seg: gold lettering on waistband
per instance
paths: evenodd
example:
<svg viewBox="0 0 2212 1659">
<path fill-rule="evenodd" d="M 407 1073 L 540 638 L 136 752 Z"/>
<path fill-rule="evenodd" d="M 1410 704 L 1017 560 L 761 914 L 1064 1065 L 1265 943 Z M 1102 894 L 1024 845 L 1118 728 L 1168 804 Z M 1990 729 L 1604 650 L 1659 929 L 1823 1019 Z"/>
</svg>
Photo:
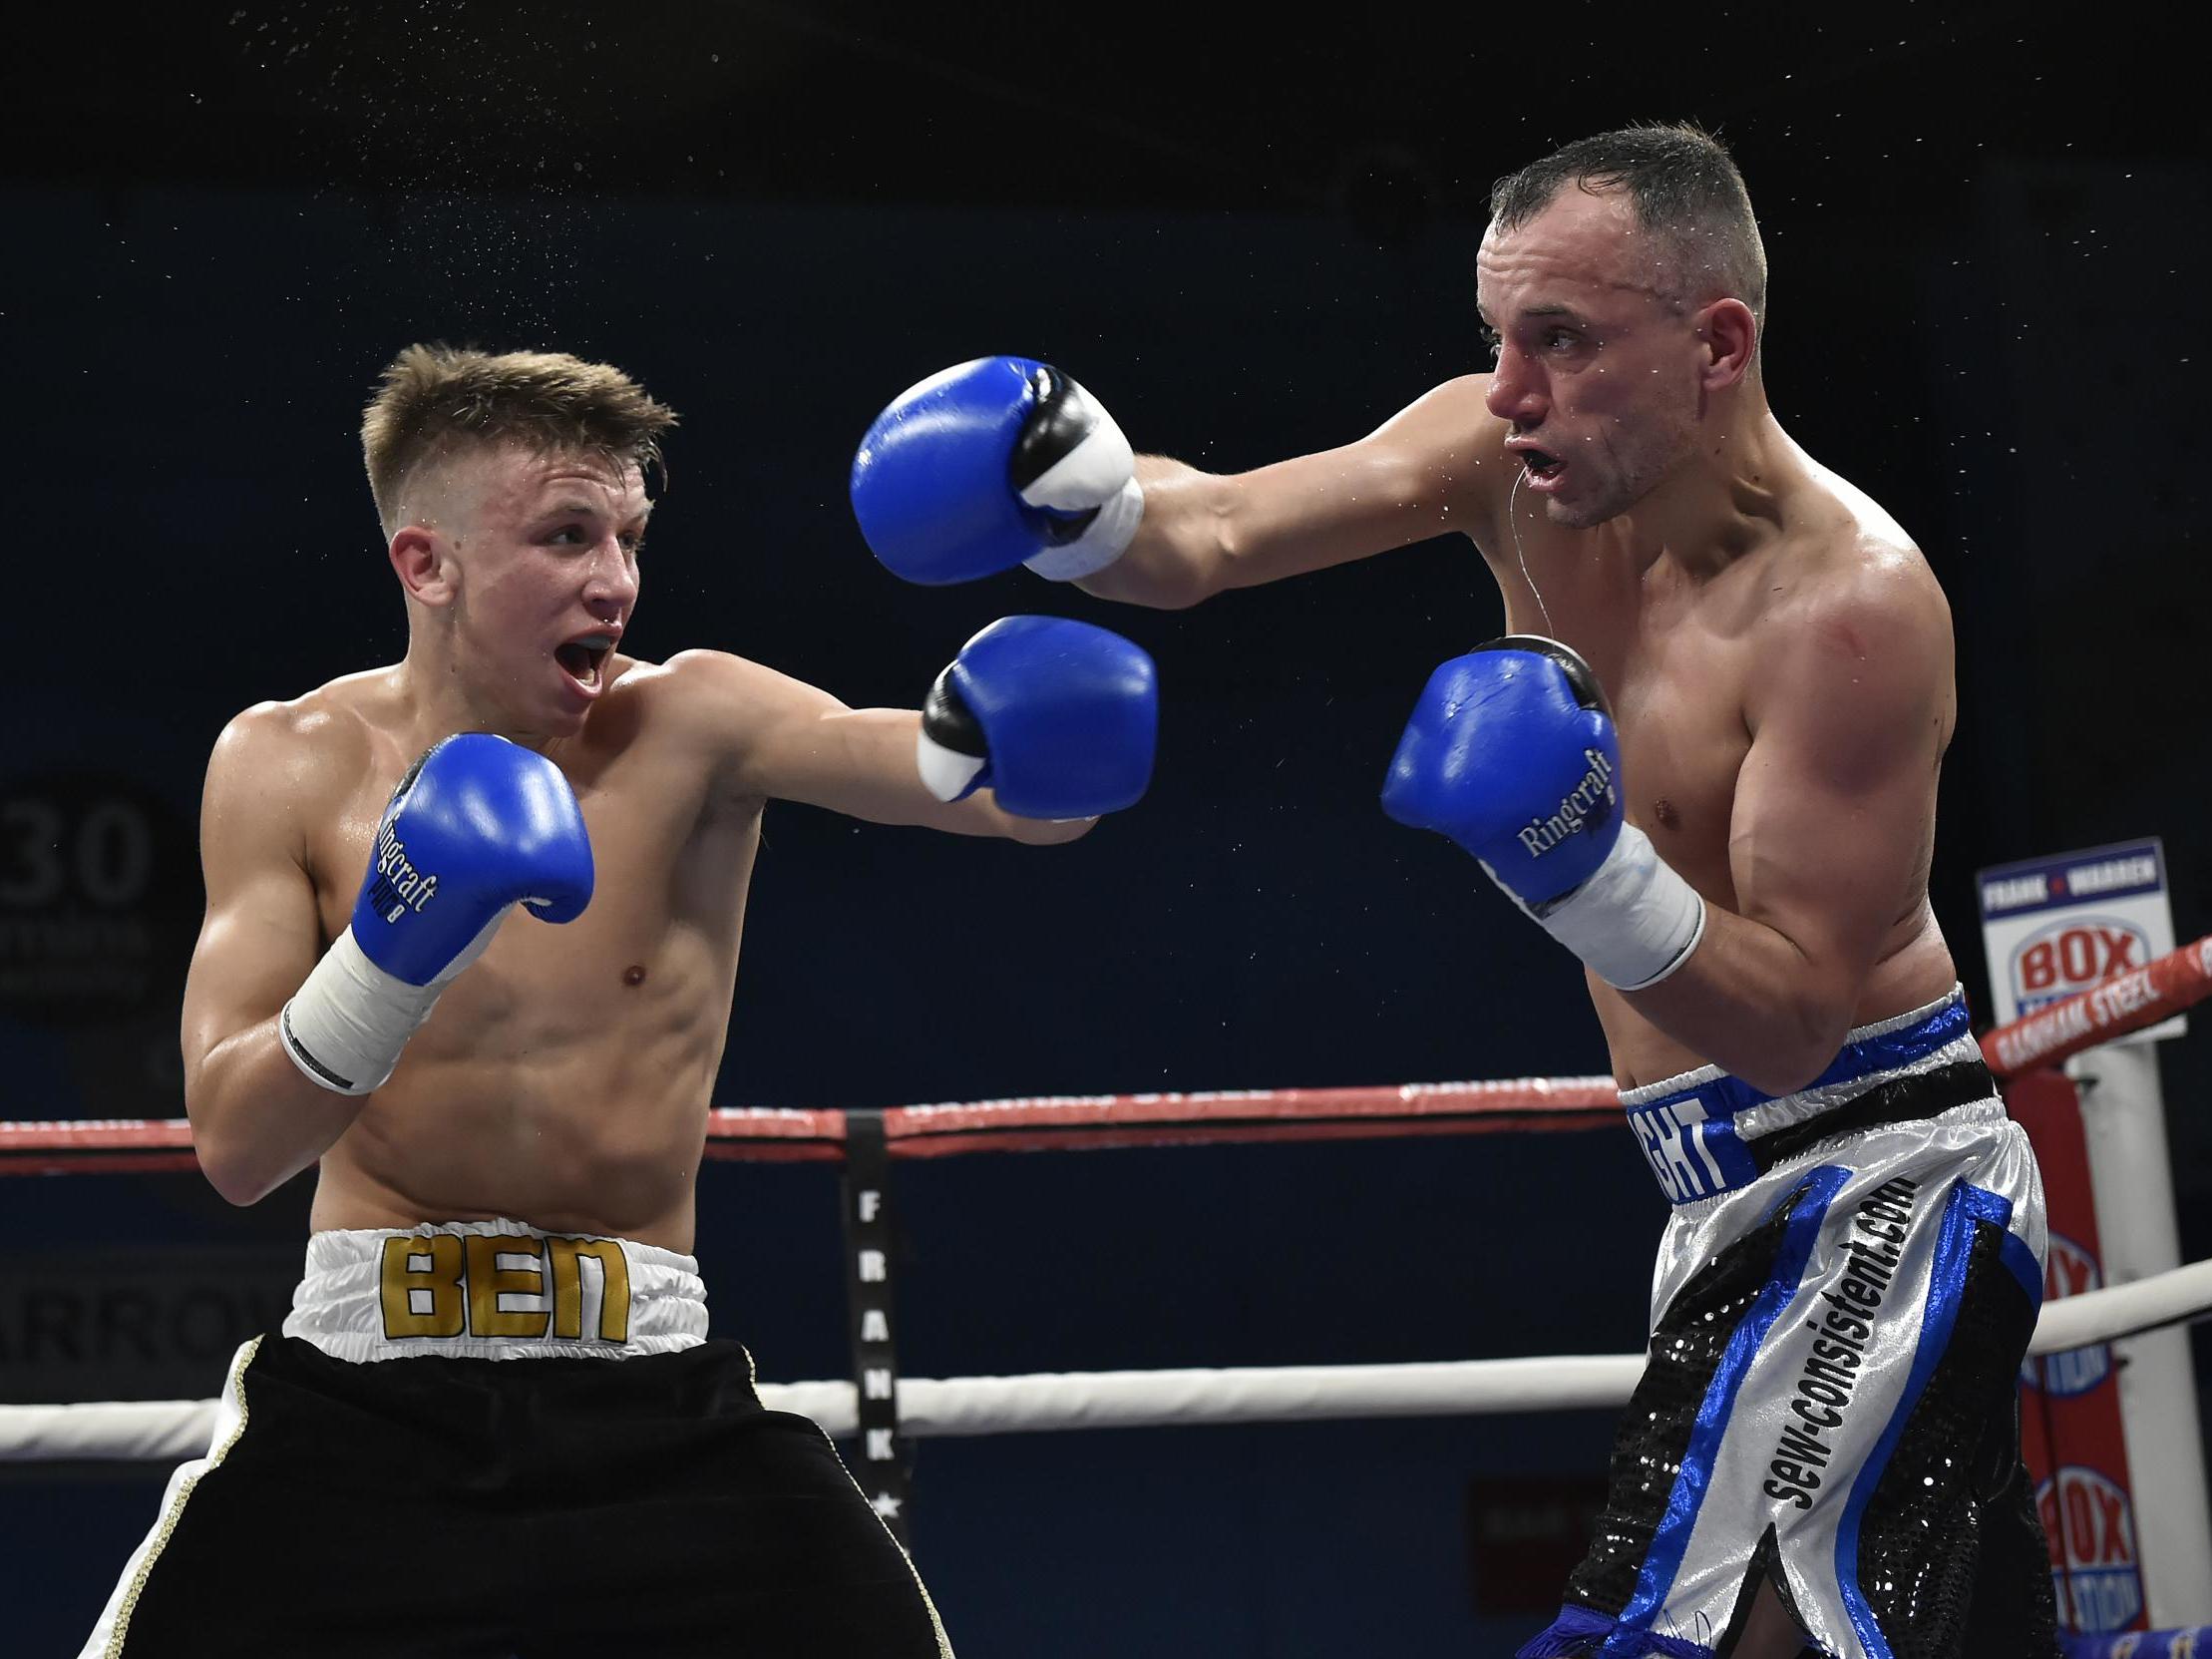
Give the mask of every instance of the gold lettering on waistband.
<svg viewBox="0 0 2212 1659">
<path fill-rule="evenodd" d="M 597 1337 L 612 1342 L 627 1342 L 630 1293 L 626 1256 L 619 1242 L 613 1239 L 550 1237 L 546 1240 L 553 1290 L 553 1335 L 556 1338 L 581 1339 L 582 1314 L 580 1257 L 589 1257 L 600 1263 L 602 1291 Z"/>
<path fill-rule="evenodd" d="M 394 1339 L 419 1337 L 448 1338 L 460 1335 L 465 1328 L 467 1311 L 462 1291 L 463 1251 L 459 1237 L 442 1235 L 389 1237 L 384 1241 L 380 1277 L 380 1293 L 385 1337 Z M 411 1267 L 410 1258 L 428 1256 L 429 1268 L 420 1272 Z M 430 1304 L 425 1312 L 415 1311 L 415 1296 L 420 1291 Z"/>
<path fill-rule="evenodd" d="M 542 1296 L 544 1289 L 541 1240 L 531 1236 L 495 1235 L 470 1235 L 466 1242 L 470 1334 L 481 1337 L 543 1337 L 547 1333 L 548 1311 L 543 1308 L 522 1311 L 503 1311 L 498 1300 L 503 1292 Z M 502 1268 L 497 1260 L 500 1255 L 528 1255 L 532 1265 L 522 1268 Z"/>
<path fill-rule="evenodd" d="M 387 1237 L 382 1244 L 379 1285 L 384 1334 L 389 1339 L 477 1337 L 584 1340 L 581 1258 L 588 1257 L 598 1263 L 602 1287 L 595 1339 L 624 1344 L 629 1338 L 630 1287 L 626 1255 L 618 1239 L 505 1234 L 475 1235 L 430 1234 Z M 546 1299 L 550 1290 L 551 1309 L 504 1310 L 499 1303 L 505 1293 Z M 501 1256 L 530 1258 L 527 1266 L 501 1266 Z"/>
</svg>

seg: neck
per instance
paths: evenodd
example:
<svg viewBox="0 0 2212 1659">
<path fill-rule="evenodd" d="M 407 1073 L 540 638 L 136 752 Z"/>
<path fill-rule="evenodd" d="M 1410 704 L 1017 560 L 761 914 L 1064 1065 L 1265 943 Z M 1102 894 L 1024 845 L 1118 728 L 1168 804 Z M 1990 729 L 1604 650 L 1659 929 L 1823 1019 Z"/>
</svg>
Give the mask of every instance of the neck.
<svg viewBox="0 0 2212 1659">
<path fill-rule="evenodd" d="M 447 640 L 412 631 L 408 651 L 395 672 L 395 684 L 413 751 L 418 753 L 444 738 L 463 732 L 491 732 L 543 753 L 554 740 L 554 733 L 530 730 L 483 688 L 471 683 Z"/>
<path fill-rule="evenodd" d="M 1601 533 L 1618 542 L 1640 574 L 1664 560 L 1692 582 L 1707 581 L 1772 540 L 1784 527 L 1786 503 L 1802 473 L 1802 454 L 1777 423 L 1756 382 L 1740 387 L 1729 408 L 1712 408 L 1700 424 L 1695 444 L 1661 483 L 1630 510 L 1601 527 Z"/>
</svg>

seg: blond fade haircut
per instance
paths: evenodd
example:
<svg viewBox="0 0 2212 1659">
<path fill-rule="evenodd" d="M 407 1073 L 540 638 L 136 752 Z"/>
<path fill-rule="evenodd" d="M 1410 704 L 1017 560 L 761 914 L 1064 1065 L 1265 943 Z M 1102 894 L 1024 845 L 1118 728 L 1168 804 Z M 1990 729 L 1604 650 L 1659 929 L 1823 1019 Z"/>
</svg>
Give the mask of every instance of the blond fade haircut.
<svg viewBox="0 0 2212 1659">
<path fill-rule="evenodd" d="M 493 352 L 421 342 L 403 349 L 387 367 L 363 417 L 361 436 L 371 491 L 387 537 L 405 523 L 403 496 L 411 477 L 458 452 L 517 442 L 537 454 L 587 453 L 666 481 L 659 438 L 679 417 L 620 370 L 559 352 Z"/>
</svg>

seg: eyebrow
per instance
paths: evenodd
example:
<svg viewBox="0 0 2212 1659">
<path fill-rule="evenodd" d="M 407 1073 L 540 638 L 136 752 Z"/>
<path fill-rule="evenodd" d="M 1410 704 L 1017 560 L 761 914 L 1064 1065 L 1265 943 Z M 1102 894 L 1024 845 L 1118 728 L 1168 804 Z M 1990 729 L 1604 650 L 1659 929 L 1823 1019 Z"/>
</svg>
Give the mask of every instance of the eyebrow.
<svg viewBox="0 0 2212 1659">
<path fill-rule="evenodd" d="M 1588 320 L 1578 309 L 1565 304 L 1550 304 L 1526 306 L 1516 313 L 1517 318 L 1532 319 L 1563 318 L 1578 322 L 1584 322 Z M 1495 322 L 1488 309 L 1478 301 L 1477 312 L 1484 324 L 1495 326 Z"/>
<path fill-rule="evenodd" d="M 585 516 L 598 518 L 607 516 L 603 508 L 577 498 L 568 499 L 548 504 L 533 517 L 540 519 L 549 519 L 558 517 Z M 654 504 L 647 500 L 635 513 L 630 522 L 642 523 L 650 516 Z"/>
</svg>

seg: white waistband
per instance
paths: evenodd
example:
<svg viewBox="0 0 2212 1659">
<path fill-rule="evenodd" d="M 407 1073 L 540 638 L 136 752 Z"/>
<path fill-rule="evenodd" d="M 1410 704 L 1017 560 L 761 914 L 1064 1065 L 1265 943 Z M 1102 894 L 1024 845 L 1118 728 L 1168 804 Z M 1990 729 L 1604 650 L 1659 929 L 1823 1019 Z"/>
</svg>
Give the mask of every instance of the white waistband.
<svg viewBox="0 0 2212 1659">
<path fill-rule="evenodd" d="M 336 1359 L 359 1362 L 423 1356 L 506 1359 L 536 1357 L 617 1358 L 681 1350 L 702 1343 L 708 1325 L 704 1286 L 692 1257 L 630 1240 L 548 1233 L 520 1222 L 503 1220 L 422 1224 L 407 1230 L 330 1230 L 310 1235 L 303 1274 L 282 1334 L 305 1340 Z"/>
<path fill-rule="evenodd" d="M 1747 1141 L 1822 1116 L 1882 1083 L 1903 1077 L 1923 1074 L 1982 1057 L 1979 1041 L 1969 1033 L 1920 1057 L 1886 1070 L 1873 1072 L 1841 1082 L 1806 1088 L 1791 1095 L 1769 1100 L 1736 1113 L 1734 1120 L 1738 1134 Z M 1982 1085 L 1994 1095 L 1994 1081 Z"/>
</svg>

